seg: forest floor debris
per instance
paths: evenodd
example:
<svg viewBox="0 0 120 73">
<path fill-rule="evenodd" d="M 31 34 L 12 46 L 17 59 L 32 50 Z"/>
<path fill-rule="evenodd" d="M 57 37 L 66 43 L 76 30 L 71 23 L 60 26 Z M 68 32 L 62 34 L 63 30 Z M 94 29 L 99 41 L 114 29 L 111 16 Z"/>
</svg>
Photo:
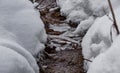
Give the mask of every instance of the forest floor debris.
<svg viewBox="0 0 120 73">
<path fill-rule="evenodd" d="M 71 24 L 74 25 L 74 23 L 70 22 L 71 23 L 67 23 L 65 20 L 66 18 L 65 16 L 61 16 L 60 12 L 60 8 L 58 6 L 57 8 L 56 0 L 38 0 L 37 2 L 39 3 L 37 7 L 35 8 L 39 9 L 41 17 L 41 18 L 43 21 L 45 25 L 46 31 L 48 35 L 48 41 L 46 45 L 46 49 L 45 49 L 51 57 L 52 58 L 46 59 L 41 63 L 44 69 L 45 69 L 45 73 L 85 73 L 83 67 L 83 62 L 84 60 L 82 54 L 82 49 L 80 44 L 81 40 L 81 37 L 78 37 L 74 36 L 70 37 L 69 38 L 68 33 L 73 31 L 73 29 L 74 31 L 76 26 L 71 26 Z"/>
</svg>

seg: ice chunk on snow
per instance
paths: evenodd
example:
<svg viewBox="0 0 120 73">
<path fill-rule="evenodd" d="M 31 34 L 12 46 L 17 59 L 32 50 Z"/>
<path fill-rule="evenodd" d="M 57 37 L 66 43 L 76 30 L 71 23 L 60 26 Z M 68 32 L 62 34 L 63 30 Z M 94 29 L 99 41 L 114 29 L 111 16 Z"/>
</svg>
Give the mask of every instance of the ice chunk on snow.
<svg viewBox="0 0 120 73">
<path fill-rule="evenodd" d="M 17 36 L 17 39 L 19 39 L 21 43 L 19 44 L 21 45 L 31 53 L 33 54 L 31 55 L 36 55 L 39 51 L 43 50 L 44 47 L 41 47 L 40 44 L 44 44 L 46 41 L 47 36 L 44 28 L 44 25 L 39 16 L 39 11 L 35 11 L 35 10 L 31 2 L 26 0 L 11 0 L 13 1 L 7 0 L 0 0 L 0 17 L 1 15 L 0 20 L 0 26 L 4 26 L 3 27 Z"/>
<path fill-rule="evenodd" d="M 120 65 L 120 52 L 119 54 L 120 48 L 119 50 L 120 46 L 120 35 L 119 35 L 116 40 L 115 40 L 110 48 L 105 52 L 96 57 L 92 64 L 91 64 L 89 69 L 87 73 L 120 73 L 120 69 L 119 71 Z"/>
</svg>

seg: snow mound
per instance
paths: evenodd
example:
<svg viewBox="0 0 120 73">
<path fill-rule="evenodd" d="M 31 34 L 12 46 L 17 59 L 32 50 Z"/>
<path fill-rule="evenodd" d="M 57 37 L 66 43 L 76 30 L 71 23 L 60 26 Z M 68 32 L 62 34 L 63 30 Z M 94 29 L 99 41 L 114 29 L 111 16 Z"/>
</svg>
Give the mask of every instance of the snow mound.
<svg viewBox="0 0 120 73">
<path fill-rule="evenodd" d="M 94 57 L 95 58 L 100 55 L 100 54 L 105 52 L 109 50 L 109 46 L 110 48 L 113 40 L 114 41 L 115 40 L 117 35 L 116 32 L 116 31 L 112 25 L 113 24 L 113 20 L 111 14 L 109 14 L 109 16 L 106 15 L 102 17 L 98 17 L 95 21 L 93 25 L 90 27 L 88 31 L 84 37 L 82 41 L 82 48 L 83 48 L 82 52 L 85 59 L 90 59 L 94 61 Z M 117 23 L 120 23 L 120 19 L 119 15 L 120 11 L 120 6 L 118 6 L 115 10 L 115 12 Z M 118 24 L 119 30 L 120 28 L 120 24 Z M 111 33 L 112 31 L 112 35 Z"/>
<path fill-rule="evenodd" d="M 88 18 L 89 15 L 85 12 L 87 11 L 91 12 L 89 11 L 89 7 L 87 7 L 88 3 L 88 0 L 63 0 L 65 1 L 61 0 L 58 0 L 57 3 L 60 8 L 61 8 L 60 12 L 61 10 L 61 14 L 67 16 L 67 21 L 80 22 L 80 21 L 85 19 Z"/>
<path fill-rule="evenodd" d="M 66 19 L 67 22 L 72 21 L 72 22 L 81 23 L 79 22 L 88 18 L 88 15 L 84 12 L 85 11 L 81 9 L 79 10 L 75 10 L 71 11 L 71 14 L 70 12 L 68 16 L 67 17 L 67 21 Z"/>
<path fill-rule="evenodd" d="M 57 3 L 60 8 L 61 8 L 60 12 L 61 10 L 61 14 L 66 15 L 68 19 L 72 21 L 76 22 L 78 21 L 74 21 L 75 19 L 80 21 L 79 22 L 88 18 L 89 16 L 94 15 L 100 17 L 98 16 L 102 16 L 109 12 L 108 2 L 105 0 L 93 0 L 95 1 L 91 0 L 71 0 L 73 1 L 69 0 L 63 0 L 65 1 L 61 0 L 57 0 Z"/>
<path fill-rule="evenodd" d="M 86 32 L 85 31 L 89 30 L 87 29 L 91 27 L 90 26 L 94 23 L 95 19 L 96 18 L 92 16 L 87 19 L 82 21 L 81 22 L 77 27 L 75 31 L 72 33 L 75 35 L 82 35 Z"/>
<path fill-rule="evenodd" d="M 33 55 L 35 56 L 40 51 L 44 49 L 44 47 L 40 45 L 45 43 L 47 39 L 46 39 L 47 37 L 46 32 L 44 28 L 44 25 L 39 16 L 39 11 L 36 11 L 33 6 L 34 6 L 30 1 L 22 0 L 11 0 L 13 1 L 7 0 L 0 0 L 0 17 L 1 15 L 0 20 L 0 26 L 4 27 L 7 30 L 14 34 L 21 43 L 18 43 L 21 45 Z"/>
<path fill-rule="evenodd" d="M 58 6 L 60 7 L 64 6 L 63 5 L 66 0 L 56 0 Z"/>
<path fill-rule="evenodd" d="M 114 28 L 112 26 L 113 23 L 112 19 L 110 18 L 112 18 L 111 14 L 108 16 L 106 15 L 102 17 L 97 18 L 94 23 L 90 28 L 84 37 L 82 42 L 83 54 L 85 58 L 89 59 L 94 56 L 92 55 L 95 53 L 92 53 L 96 51 L 93 50 L 93 46 L 95 45 L 99 45 L 101 42 L 105 42 L 103 43 L 106 44 L 106 48 L 109 48 L 110 47 L 112 42 L 110 32 L 112 31 L 112 39 L 114 40 L 116 36 L 116 32 Z M 120 11 L 120 7 L 118 7 L 115 11 L 117 23 L 120 23 L 120 17 L 118 16 Z M 117 26 L 120 27 L 120 25 Z M 112 29 L 110 28 L 112 27 Z M 100 50 L 102 50 L 101 48 Z"/>
<path fill-rule="evenodd" d="M 44 28 L 44 25 L 39 16 L 39 11 L 37 11 L 34 9 L 34 5 L 29 1 L 25 0 L 0 0 L 0 49 L 1 47 L 0 52 L 0 73 L 39 73 L 39 68 L 34 57 L 32 56 L 36 56 L 39 52 L 43 50 L 45 46 L 43 45 L 45 44 L 47 40 L 47 36 L 46 32 Z"/>
<path fill-rule="evenodd" d="M 2 46 L 0 46 L 0 73 L 36 73 L 34 71 L 27 61 L 23 56 L 12 50 L 6 47 Z"/>
<path fill-rule="evenodd" d="M 91 26 L 93 22 L 94 24 L 94 20 L 93 20 L 89 17 L 94 17 L 94 19 L 97 17 L 101 17 L 107 14 L 109 14 L 109 6 L 107 0 L 71 0 L 73 1 L 69 0 L 66 0 L 62 1 L 64 0 L 59 0 L 58 3 L 59 7 L 60 5 L 61 10 L 61 14 L 65 15 L 67 16 L 67 20 L 68 22 L 70 21 L 75 22 L 79 24 L 75 31 L 73 32 L 76 36 L 76 34 L 79 35 L 81 33 L 85 33 L 87 29 L 88 30 Z M 119 4 L 120 2 L 119 0 L 111 0 L 114 10 Z M 91 23 L 88 23 L 89 22 Z"/>
<path fill-rule="evenodd" d="M 26 73 L 39 73 L 39 68 L 34 58 L 30 52 L 29 52 L 24 48 L 20 45 L 19 44 L 19 40 L 17 40 L 15 35 L 5 29 L 1 27 L 0 28 L 0 49 L 1 47 L 0 52 L 0 73 L 21 73 L 19 72 Z"/>
<path fill-rule="evenodd" d="M 110 36 L 110 29 L 112 24 L 112 20 L 111 22 L 107 16 L 105 16 L 101 18 L 97 18 L 94 23 L 90 28 L 84 37 L 81 44 L 82 44 L 83 52 L 82 50 L 84 57 L 84 58 L 89 59 L 92 57 L 97 56 L 93 53 L 95 52 L 96 54 L 96 51 L 94 51 L 94 47 L 97 48 L 100 48 L 100 44 L 104 43 L 105 45 L 106 43 L 106 47 L 109 47 L 111 45 Z M 94 45 L 99 45 L 99 47 L 97 47 Z M 99 51 L 98 52 L 101 50 L 99 49 L 98 49 Z M 102 44 L 101 47 L 102 49 Z"/>
<path fill-rule="evenodd" d="M 98 16 L 102 16 L 109 13 L 109 9 L 108 2 L 107 0 L 89 0 L 90 2 L 92 12 L 93 10 L 93 15 Z M 98 5 L 99 5 L 99 6 L 98 7 Z"/>
<path fill-rule="evenodd" d="M 115 41 L 113 43 L 109 49 L 105 52 L 101 54 L 97 57 L 95 58 L 92 64 L 91 64 L 89 69 L 87 73 L 120 73 L 120 69 L 119 71 L 120 65 L 120 52 L 119 54 L 120 48 L 119 50 L 120 44 L 120 34 Z"/>
<path fill-rule="evenodd" d="M 82 21 L 81 22 L 73 33 L 79 35 L 79 34 L 84 33 L 86 32 L 86 30 L 88 30 L 94 22 L 94 21 L 97 17 L 101 17 L 105 15 L 108 15 L 109 14 L 109 6 L 107 0 L 103 0 L 103 1 L 102 0 L 95 0 L 93 1 L 93 0 L 89 0 L 89 6 L 90 6 L 90 9 L 88 9 L 92 11 L 92 15 L 89 18 Z M 120 1 L 119 0 L 111 0 L 113 8 L 116 9 L 119 6 Z M 94 17 L 94 20 L 93 21 L 91 17 Z M 77 18 L 76 20 L 78 20 Z M 98 6 L 99 5 L 99 6 Z M 90 22 L 91 21 L 91 22 Z M 89 22 L 90 22 L 90 23 Z"/>
</svg>

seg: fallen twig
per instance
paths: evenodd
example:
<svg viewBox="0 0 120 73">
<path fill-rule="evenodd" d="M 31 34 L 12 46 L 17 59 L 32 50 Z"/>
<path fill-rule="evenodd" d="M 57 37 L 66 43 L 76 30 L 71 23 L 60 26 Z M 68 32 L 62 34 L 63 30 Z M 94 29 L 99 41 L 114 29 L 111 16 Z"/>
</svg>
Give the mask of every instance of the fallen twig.
<svg viewBox="0 0 120 73">
<path fill-rule="evenodd" d="M 115 16 L 113 8 L 110 0 L 108 0 L 108 3 L 112 14 L 113 20 L 113 24 L 117 32 L 118 35 L 120 33 L 118 28 Z"/>
<path fill-rule="evenodd" d="M 91 60 L 87 59 L 84 58 L 84 60 L 85 60 L 89 62 L 93 62 Z"/>
</svg>

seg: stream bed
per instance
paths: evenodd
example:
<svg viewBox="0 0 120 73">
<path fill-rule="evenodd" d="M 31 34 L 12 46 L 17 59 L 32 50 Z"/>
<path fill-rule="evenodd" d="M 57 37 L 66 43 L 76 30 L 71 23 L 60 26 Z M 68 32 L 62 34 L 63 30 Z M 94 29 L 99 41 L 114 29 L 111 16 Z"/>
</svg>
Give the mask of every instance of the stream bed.
<svg viewBox="0 0 120 73">
<path fill-rule="evenodd" d="M 45 51 L 50 55 L 50 58 L 46 58 L 46 59 L 41 62 L 43 63 L 41 63 L 44 69 L 45 73 L 85 73 L 83 67 L 83 62 L 84 60 L 82 54 L 81 41 L 82 37 L 78 36 L 70 36 L 70 33 L 74 31 L 76 27 L 76 24 L 71 22 L 66 22 L 65 19 L 66 21 L 66 16 L 62 16 L 60 12 L 60 8 L 57 6 L 56 1 L 57 0 L 36 0 L 37 3 L 39 3 L 36 7 L 40 12 L 40 16 L 43 21 L 44 25 L 45 23 L 45 28 L 48 35 L 48 41 L 46 45 Z"/>
</svg>

